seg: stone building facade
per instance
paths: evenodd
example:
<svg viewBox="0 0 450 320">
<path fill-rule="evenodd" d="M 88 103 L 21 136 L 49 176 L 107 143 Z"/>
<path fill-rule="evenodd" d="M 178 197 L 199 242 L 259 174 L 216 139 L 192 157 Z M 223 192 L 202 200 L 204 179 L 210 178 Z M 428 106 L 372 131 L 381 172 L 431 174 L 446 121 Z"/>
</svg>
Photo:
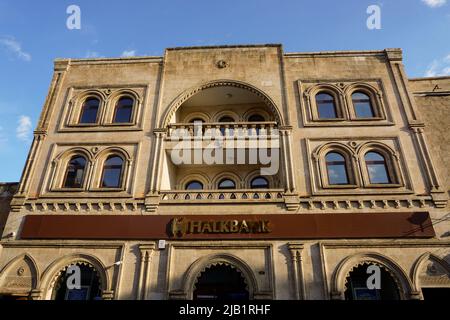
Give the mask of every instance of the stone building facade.
<svg viewBox="0 0 450 320">
<path fill-rule="evenodd" d="M 191 299 L 417 299 L 442 297 L 450 291 L 449 139 L 450 78 L 407 79 L 400 50 L 284 53 L 281 45 L 250 45 L 242 46 L 192 47 L 167 49 L 163 57 L 137 57 L 114 59 L 55 59 L 54 74 L 17 192 L 11 202 L 11 208 L 0 245 L 0 293 L 4 298 L 25 297 L 33 299 Z M 65 285 L 74 265 L 81 273 L 81 288 L 70 289 Z M 381 289 L 371 290 L 366 286 L 370 270 L 381 279 Z"/>
</svg>

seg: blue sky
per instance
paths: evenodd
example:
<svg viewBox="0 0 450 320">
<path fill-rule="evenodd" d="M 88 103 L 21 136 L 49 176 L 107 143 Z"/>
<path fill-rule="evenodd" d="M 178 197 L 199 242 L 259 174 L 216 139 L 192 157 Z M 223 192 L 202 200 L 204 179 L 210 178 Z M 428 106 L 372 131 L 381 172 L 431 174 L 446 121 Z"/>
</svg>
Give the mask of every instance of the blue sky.
<svg viewBox="0 0 450 320">
<path fill-rule="evenodd" d="M 286 52 L 338 50 L 381 49 L 400 46 L 404 51 L 404 60 L 408 76 L 415 77 L 450 74 L 450 0 L 342 0 L 338 1 L 312 0 L 279 1 L 255 0 L 204 1 L 190 0 L 127 1 L 107 0 L 38 1 L 0 0 L 0 181 L 19 181 L 31 142 L 32 135 L 45 99 L 52 74 L 53 59 L 59 57 L 83 58 L 88 57 L 118 57 L 122 55 L 162 55 L 165 47 L 231 44 L 282 43 Z M 81 30 L 70 30 L 66 27 L 67 7 L 73 4 L 81 8 Z M 365 24 L 369 15 L 365 12 L 369 5 L 378 5 L 381 9 L 381 30 L 369 30 Z"/>
</svg>

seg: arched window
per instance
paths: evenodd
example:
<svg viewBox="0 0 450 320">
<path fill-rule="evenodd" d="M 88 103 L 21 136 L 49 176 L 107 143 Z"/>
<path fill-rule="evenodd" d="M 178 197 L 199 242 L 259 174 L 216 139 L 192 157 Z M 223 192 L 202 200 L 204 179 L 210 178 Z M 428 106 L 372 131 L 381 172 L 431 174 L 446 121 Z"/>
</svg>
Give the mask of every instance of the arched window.
<svg viewBox="0 0 450 320">
<path fill-rule="evenodd" d="M 100 104 L 100 100 L 98 98 L 94 97 L 90 97 L 85 100 L 83 104 L 79 121 L 79 123 L 84 124 L 90 124 L 97 123 L 98 113 Z"/>
<path fill-rule="evenodd" d="M 83 185 L 84 176 L 86 164 L 86 160 L 83 156 L 75 155 L 71 159 L 67 166 L 64 182 L 64 188 L 81 188 Z"/>
<path fill-rule="evenodd" d="M 236 189 L 236 185 L 234 181 L 230 179 L 226 178 L 220 181 L 218 185 L 218 189 L 222 190 L 227 189 Z"/>
<path fill-rule="evenodd" d="M 219 119 L 220 124 L 221 123 L 232 123 L 236 121 L 231 117 L 229 116 L 224 116 Z M 220 130 L 222 135 L 225 135 L 226 132 L 224 127 L 223 126 Z M 232 129 L 228 129 L 230 130 L 230 135 L 234 134 L 233 133 Z"/>
<path fill-rule="evenodd" d="M 204 123 L 205 121 L 203 119 L 199 118 L 195 118 L 191 120 L 190 119 L 190 123 Z"/>
<path fill-rule="evenodd" d="M 362 92 L 356 92 L 352 94 L 352 100 L 356 117 L 359 118 L 371 118 L 375 117 L 375 115 L 371 101 L 370 97 L 366 94 Z"/>
<path fill-rule="evenodd" d="M 346 161 L 344 157 L 340 153 L 334 152 L 330 152 L 325 156 L 328 179 L 328 183 L 331 185 L 344 185 L 349 184 L 348 172 L 347 171 Z"/>
<path fill-rule="evenodd" d="M 268 189 L 269 187 L 269 183 L 267 179 L 263 177 L 257 177 L 253 179 L 252 180 L 250 185 L 251 187 L 251 189 Z"/>
<path fill-rule="evenodd" d="M 252 115 L 248 118 L 248 122 L 264 122 L 265 120 L 265 118 L 259 114 L 254 114 Z"/>
<path fill-rule="evenodd" d="M 224 123 L 232 123 L 236 121 L 231 117 L 229 116 L 224 116 L 220 118 L 219 121 L 219 122 Z"/>
<path fill-rule="evenodd" d="M 113 122 L 116 123 L 130 123 L 132 115 L 134 103 L 134 99 L 130 97 L 123 97 L 118 100 L 115 110 L 114 118 Z"/>
<path fill-rule="evenodd" d="M 194 180 L 187 183 L 185 187 L 186 190 L 203 190 L 204 187 L 202 183 L 198 181 Z"/>
<path fill-rule="evenodd" d="M 391 181 L 386 161 L 385 157 L 379 153 L 375 152 L 368 152 L 365 156 L 365 161 L 368 174 L 369 178 L 371 184 L 390 184 Z"/>
<path fill-rule="evenodd" d="M 114 155 L 108 157 L 104 164 L 102 177 L 102 181 L 101 186 L 105 188 L 119 188 L 122 182 L 123 164 L 123 160 L 121 157 Z"/>
<path fill-rule="evenodd" d="M 264 122 L 265 120 L 265 118 L 259 114 L 253 114 L 248 118 L 248 122 Z M 256 131 L 257 135 L 261 134 L 260 133 L 260 128 L 258 127 L 257 126 Z"/>
<path fill-rule="evenodd" d="M 333 95 L 326 93 L 318 93 L 315 98 L 316 98 L 316 102 L 318 114 L 320 119 L 333 119 L 338 118 L 336 107 L 335 99 Z"/>
</svg>

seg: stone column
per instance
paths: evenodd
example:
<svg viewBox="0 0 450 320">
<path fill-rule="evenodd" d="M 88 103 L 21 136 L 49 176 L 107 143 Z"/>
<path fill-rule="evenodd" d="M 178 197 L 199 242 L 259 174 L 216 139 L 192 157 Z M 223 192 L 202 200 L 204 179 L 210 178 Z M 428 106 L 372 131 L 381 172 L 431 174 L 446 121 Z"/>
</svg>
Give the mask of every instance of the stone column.
<svg viewBox="0 0 450 320">
<path fill-rule="evenodd" d="M 148 296 L 148 291 L 150 287 L 150 274 L 151 258 L 155 249 L 155 244 L 147 244 L 139 246 L 140 254 L 140 263 L 139 278 L 137 294 L 137 300 L 147 300 Z"/>
<path fill-rule="evenodd" d="M 159 204 L 159 195 L 160 177 L 162 168 L 161 164 L 163 151 L 164 147 L 164 140 L 166 136 L 166 130 L 162 129 L 155 129 L 154 133 L 155 133 L 156 138 L 153 151 L 153 155 L 152 164 L 150 172 L 149 192 L 148 193 L 145 200 L 145 205 L 146 211 L 151 212 L 155 212 Z"/>
<path fill-rule="evenodd" d="M 293 269 L 292 269 L 294 284 L 294 296 L 296 300 L 303 300 L 306 298 L 303 266 L 301 252 L 303 249 L 303 244 L 297 243 L 288 243 L 288 248 L 290 253 L 292 264 Z"/>
</svg>

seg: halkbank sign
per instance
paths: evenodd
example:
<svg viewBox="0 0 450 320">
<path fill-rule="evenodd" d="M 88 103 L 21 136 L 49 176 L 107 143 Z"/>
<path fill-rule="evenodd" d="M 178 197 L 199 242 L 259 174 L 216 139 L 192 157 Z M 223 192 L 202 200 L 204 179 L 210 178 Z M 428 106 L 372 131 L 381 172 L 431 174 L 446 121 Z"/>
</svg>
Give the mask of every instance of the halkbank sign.
<svg viewBox="0 0 450 320">
<path fill-rule="evenodd" d="M 270 224 L 269 220 L 259 220 L 255 221 L 245 220 L 229 220 L 207 221 L 194 221 L 183 218 L 173 218 L 171 224 L 171 231 L 173 236 L 178 237 L 182 237 L 187 234 L 219 234 L 221 233 L 226 234 L 235 233 L 239 234 L 246 233 L 252 233 L 256 234 L 261 233 L 271 233 Z"/>
</svg>

